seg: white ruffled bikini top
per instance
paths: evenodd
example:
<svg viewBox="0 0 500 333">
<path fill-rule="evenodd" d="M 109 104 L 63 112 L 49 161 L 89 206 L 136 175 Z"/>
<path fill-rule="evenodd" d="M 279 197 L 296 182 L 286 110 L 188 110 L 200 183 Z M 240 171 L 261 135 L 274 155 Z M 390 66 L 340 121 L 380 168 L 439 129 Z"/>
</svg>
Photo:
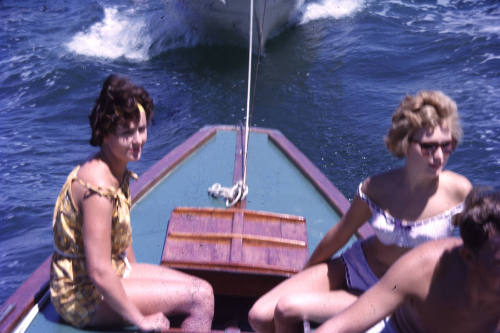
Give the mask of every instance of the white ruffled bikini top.
<svg viewBox="0 0 500 333">
<path fill-rule="evenodd" d="M 463 211 L 464 207 L 463 202 L 453 207 L 438 215 L 425 219 L 414 221 L 408 221 L 400 219 L 394 217 L 374 203 L 361 189 L 362 184 L 359 184 L 357 195 L 369 205 L 372 215 L 369 221 L 378 239 L 385 245 L 395 245 L 401 247 L 409 248 L 414 247 L 426 241 L 439 239 L 452 236 L 455 228 L 452 223 L 452 217 L 457 214 Z"/>
</svg>

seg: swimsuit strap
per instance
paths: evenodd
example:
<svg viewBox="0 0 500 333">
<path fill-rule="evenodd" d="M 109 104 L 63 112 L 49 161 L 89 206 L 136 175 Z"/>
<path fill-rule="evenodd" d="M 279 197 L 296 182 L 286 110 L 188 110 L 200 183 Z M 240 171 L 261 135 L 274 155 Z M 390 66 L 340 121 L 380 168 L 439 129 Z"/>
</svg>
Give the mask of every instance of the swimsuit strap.
<svg viewBox="0 0 500 333">
<path fill-rule="evenodd" d="M 103 188 L 103 187 L 93 185 L 88 183 L 76 176 L 80 167 L 79 165 L 73 172 L 71 176 L 71 180 L 75 180 L 90 191 L 100 195 L 101 196 L 106 197 L 110 199 L 116 199 L 118 196 L 119 189 L 115 189 L 114 187 Z M 135 180 L 138 178 L 137 174 L 127 169 L 124 176 L 124 181 L 123 179 L 122 184 L 128 184 L 130 178 Z"/>
<path fill-rule="evenodd" d="M 117 191 L 114 187 L 104 188 L 99 186 L 95 186 L 84 181 L 77 177 L 73 179 L 79 182 L 78 183 L 85 187 L 90 191 L 100 195 L 101 196 L 106 197 L 110 199 L 115 199 L 117 196 Z"/>
<path fill-rule="evenodd" d="M 358 187 L 357 192 L 356 194 L 371 207 L 378 211 L 383 211 L 380 207 L 371 200 L 362 190 L 362 188 L 363 182 L 361 182 Z"/>
<path fill-rule="evenodd" d="M 357 194 L 362 200 L 367 202 L 368 203 L 372 202 L 371 201 L 367 195 L 362 191 L 362 188 L 363 182 L 362 182 L 358 185 Z"/>
<path fill-rule="evenodd" d="M 138 179 L 138 175 L 134 172 L 131 171 L 127 169 L 126 171 L 128 175 L 127 174 L 128 178 L 132 178 L 132 179 L 136 180 Z"/>
</svg>

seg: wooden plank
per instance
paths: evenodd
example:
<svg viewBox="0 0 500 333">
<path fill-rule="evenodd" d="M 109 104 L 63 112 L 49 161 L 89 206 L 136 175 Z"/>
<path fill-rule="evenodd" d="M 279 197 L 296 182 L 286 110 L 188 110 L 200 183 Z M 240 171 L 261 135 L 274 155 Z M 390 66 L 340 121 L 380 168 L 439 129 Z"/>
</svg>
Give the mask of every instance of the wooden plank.
<svg viewBox="0 0 500 333">
<path fill-rule="evenodd" d="M 51 256 L 49 256 L 28 278 L 2 306 L 0 312 L 10 308 L 0 323 L 0 332 L 4 333 L 12 331 L 17 324 L 27 313 L 29 311 L 48 288 L 48 279 L 50 272 L 50 266 Z"/>
<path fill-rule="evenodd" d="M 257 243 L 265 245 L 267 244 L 283 246 L 300 247 L 305 247 L 308 245 L 305 241 L 290 239 L 286 239 L 277 237 L 255 236 L 250 235 L 241 233 L 193 233 L 171 232 L 168 237 L 175 238 L 181 238 L 188 239 L 192 241 L 204 241 L 231 240 L 235 238 L 240 238 L 245 241 Z"/>
<path fill-rule="evenodd" d="M 226 279 L 226 283 L 220 283 L 222 288 L 219 292 L 229 294 L 226 288 L 233 288 L 234 277 L 227 277 L 231 275 L 242 277 L 242 273 L 256 276 L 260 274 L 277 275 L 283 278 L 295 273 L 301 269 L 308 257 L 307 240 L 307 228 L 303 217 L 284 214 L 271 213 L 234 208 L 229 209 L 209 208 L 198 208 L 178 207 L 172 212 L 162 257 L 162 264 L 175 268 L 189 271 L 200 277 L 206 277 L 208 271 L 218 272 L 218 274 L 212 273 L 210 283 L 217 283 L 213 281 Z"/>
<path fill-rule="evenodd" d="M 177 260 L 174 258 L 164 262 L 164 264 L 171 268 L 204 270 L 218 272 L 223 274 L 242 273 L 247 273 L 256 275 L 261 274 L 278 275 L 276 276 L 288 277 L 298 272 L 297 268 L 291 268 L 281 267 L 281 268 L 274 264 L 263 264 L 250 266 L 246 263 L 244 264 L 227 261 L 219 261 L 211 260 L 209 265 L 203 256 L 202 256 L 199 261 L 194 259 L 188 261 L 183 258 Z"/>
<path fill-rule="evenodd" d="M 289 222 L 305 223 L 305 218 L 301 216 L 280 213 L 259 211 L 253 210 L 244 210 L 245 216 L 255 218 L 261 217 L 262 218 L 283 219 Z M 240 210 L 239 208 L 229 208 L 225 209 L 205 207 L 176 207 L 175 210 L 180 213 L 188 213 L 193 212 L 197 215 L 206 214 L 219 214 L 222 216 L 229 216 Z"/>
<path fill-rule="evenodd" d="M 243 230 L 244 219 L 243 212 L 238 211 L 234 214 L 233 218 L 232 229 L 232 233 L 236 237 L 232 237 L 231 240 L 230 253 L 229 262 L 234 263 L 238 263 L 242 262 L 243 242 L 243 238 L 238 236 L 242 234 Z"/>
</svg>

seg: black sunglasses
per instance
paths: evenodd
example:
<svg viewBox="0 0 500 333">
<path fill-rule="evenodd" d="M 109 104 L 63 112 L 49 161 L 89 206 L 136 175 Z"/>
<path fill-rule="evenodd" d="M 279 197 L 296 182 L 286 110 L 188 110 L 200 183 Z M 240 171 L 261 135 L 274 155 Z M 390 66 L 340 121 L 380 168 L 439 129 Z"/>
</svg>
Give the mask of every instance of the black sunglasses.
<svg viewBox="0 0 500 333">
<path fill-rule="evenodd" d="M 436 151 L 439 146 L 444 154 L 451 154 L 454 150 L 456 148 L 456 144 L 454 140 L 447 141 L 443 142 L 422 142 L 418 140 L 412 139 L 408 141 L 413 142 L 419 144 L 420 147 L 422 152 L 427 155 L 433 155 Z"/>
</svg>

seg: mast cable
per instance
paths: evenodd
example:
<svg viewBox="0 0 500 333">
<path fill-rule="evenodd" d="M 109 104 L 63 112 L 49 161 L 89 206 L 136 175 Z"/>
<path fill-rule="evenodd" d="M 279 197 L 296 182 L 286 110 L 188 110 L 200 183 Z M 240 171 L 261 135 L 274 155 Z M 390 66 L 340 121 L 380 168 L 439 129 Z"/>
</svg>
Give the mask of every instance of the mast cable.
<svg viewBox="0 0 500 333">
<path fill-rule="evenodd" d="M 243 187 L 247 187 L 246 181 L 247 179 L 247 156 L 248 148 L 249 132 L 250 110 L 250 104 L 251 82 L 252 60 L 253 53 L 252 47 L 253 49 L 253 21 L 254 1 L 250 0 L 250 13 L 249 36 L 249 49 L 248 72 L 247 100 L 246 115 L 245 138 L 244 150 L 243 171 L 243 177 L 242 182 Z"/>
<path fill-rule="evenodd" d="M 254 0 L 250 0 L 249 49 L 248 72 L 247 97 L 246 112 L 245 137 L 243 148 L 243 161 L 242 165 L 243 179 L 238 181 L 230 188 L 223 187 L 218 183 L 213 184 L 208 190 L 209 194 L 215 197 L 221 197 L 226 199 L 226 207 L 231 207 L 239 201 L 244 199 L 248 193 L 247 178 L 247 161 L 251 111 L 253 111 L 255 98 L 256 82 L 260 60 L 263 42 L 262 37 L 263 24 L 267 5 L 267 0 L 265 2 L 263 10 L 262 21 L 260 27 L 260 34 L 258 44 L 258 53 L 255 77 L 253 87 L 253 94 L 252 91 L 252 67 L 253 45 L 253 32 L 254 10 Z"/>
<path fill-rule="evenodd" d="M 258 76 L 260 63 L 261 56 L 263 43 L 262 37 L 263 25 L 265 20 L 265 16 L 267 5 L 267 0 L 264 2 L 264 6 L 262 14 L 262 19 L 260 25 L 260 30 L 257 57 L 257 62 L 255 72 L 254 82 L 253 87 L 252 100 L 251 105 L 250 120 L 251 120 L 255 106 L 255 102 L 256 86 L 258 80 Z"/>
</svg>

